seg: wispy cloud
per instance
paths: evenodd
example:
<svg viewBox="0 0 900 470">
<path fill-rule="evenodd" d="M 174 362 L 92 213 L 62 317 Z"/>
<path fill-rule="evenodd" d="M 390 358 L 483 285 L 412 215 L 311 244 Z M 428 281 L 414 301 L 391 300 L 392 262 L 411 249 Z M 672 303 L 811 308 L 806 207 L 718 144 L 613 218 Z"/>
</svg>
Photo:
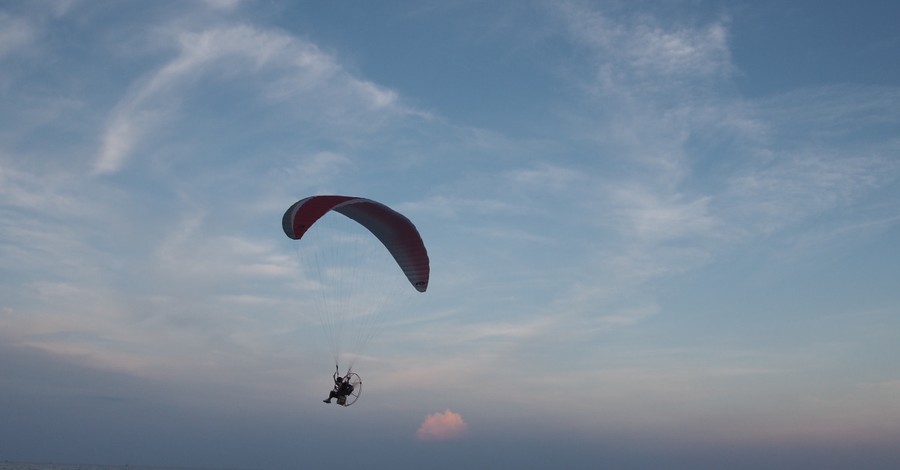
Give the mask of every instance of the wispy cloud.
<svg viewBox="0 0 900 470">
<path fill-rule="evenodd" d="M 673 92 L 686 87 L 697 93 L 699 82 L 708 85 L 729 76 L 733 71 L 728 40 L 728 31 L 724 21 L 715 21 L 703 26 L 667 24 L 661 19 L 650 15 L 618 15 L 614 20 L 601 9 L 576 2 L 565 2 L 556 5 L 556 11 L 563 19 L 576 42 L 590 49 L 591 62 L 597 75 L 593 86 L 603 93 L 642 93 L 654 95 Z"/>
<path fill-rule="evenodd" d="M 773 162 L 772 166 L 757 169 L 730 177 L 730 193 L 725 196 L 734 200 L 736 204 L 730 208 L 734 216 L 743 215 L 742 220 L 734 220 L 739 223 L 755 220 L 755 227 L 766 234 L 802 217 L 812 215 L 834 207 L 850 203 L 854 198 L 876 186 L 878 180 L 883 176 L 881 163 L 870 158 L 846 157 L 839 155 L 787 155 L 784 161 Z M 752 227 L 747 223 L 746 228 Z"/>
<path fill-rule="evenodd" d="M 524 186 L 530 189 L 536 188 L 543 189 L 547 189 L 557 192 L 570 190 L 574 187 L 582 187 L 586 181 L 583 173 L 571 168 L 546 162 L 542 162 L 531 168 L 523 168 L 509 171 L 506 175 L 515 184 Z"/>
<path fill-rule="evenodd" d="M 470 197 L 453 197 L 440 195 L 430 197 L 418 202 L 408 202 L 397 205 L 398 210 L 426 213 L 447 218 L 481 216 L 495 214 L 507 214 L 511 212 L 519 212 L 521 211 L 508 201 L 492 198 L 479 199 Z"/>
<path fill-rule="evenodd" d="M 716 227 L 719 223 L 709 209 L 711 197 L 706 196 L 693 200 L 684 200 L 685 196 L 678 194 L 660 194 L 652 189 L 643 185 L 614 185 L 609 189 L 611 218 L 617 222 L 617 226 L 624 231 L 623 235 L 646 242 L 657 243 L 686 238 L 704 238 L 715 232 Z"/>
<path fill-rule="evenodd" d="M 617 14 L 615 21 L 603 8 L 570 1 L 555 9 L 574 42 L 584 48 L 597 75 L 576 75 L 572 79 L 588 85 L 599 98 L 591 103 L 604 110 L 597 119 L 596 151 L 602 155 L 611 151 L 625 169 L 602 177 L 602 167 L 593 168 L 597 176 L 585 178 L 601 189 L 592 191 L 595 220 L 604 220 L 621 235 L 623 263 L 633 254 L 652 253 L 658 273 L 681 272 L 662 267 L 669 255 L 689 248 L 701 260 L 753 238 L 796 227 L 815 214 L 854 204 L 860 197 L 898 178 L 891 154 L 896 152 L 896 142 L 874 148 L 865 142 L 835 141 L 849 134 L 883 134 L 900 123 L 894 107 L 884 105 L 898 100 L 893 89 L 842 86 L 800 91 L 756 102 L 747 101 L 728 86 L 735 70 L 729 47 L 728 19 L 724 18 L 704 23 L 640 15 Z M 714 145 L 724 138 L 730 142 L 727 154 L 702 154 L 693 145 L 696 140 Z M 678 240 L 689 240 L 689 246 L 672 246 Z"/>
<path fill-rule="evenodd" d="M 164 34 L 176 37 L 176 56 L 135 83 L 114 109 L 102 137 L 101 149 L 93 169 L 98 173 L 112 173 L 118 170 L 143 138 L 164 122 L 177 119 L 181 94 L 201 80 L 217 76 L 249 78 L 257 83 L 257 93 L 266 99 L 275 102 L 305 97 L 307 107 L 313 105 L 319 119 L 340 120 L 387 109 L 395 105 L 398 100 L 396 93 L 368 81 L 356 78 L 343 69 L 334 59 L 313 44 L 276 30 L 264 30 L 246 25 L 215 27 L 201 31 L 165 30 Z M 314 105 L 315 100 L 325 98 L 327 104 Z"/>
<path fill-rule="evenodd" d="M 204 0 L 202 1 L 212 9 L 217 10 L 231 11 L 237 9 L 244 0 Z"/>
<path fill-rule="evenodd" d="M 31 44 L 36 38 L 37 32 L 32 24 L 24 19 L 12 16 L 4 12 L 0 11 L 0 59 Z"/>
</svg>

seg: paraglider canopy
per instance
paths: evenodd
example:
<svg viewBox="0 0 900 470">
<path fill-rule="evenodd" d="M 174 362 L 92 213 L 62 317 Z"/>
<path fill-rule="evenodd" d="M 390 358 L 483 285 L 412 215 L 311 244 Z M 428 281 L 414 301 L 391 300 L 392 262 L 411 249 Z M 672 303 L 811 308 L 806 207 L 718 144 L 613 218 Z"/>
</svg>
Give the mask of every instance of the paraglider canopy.
<svg viewBox="0 0 900 470">
<path fill-rule="evenodd" d="M 409 219 L 385 205 L 369 199 L 357 197 L 333 195 L 320 195 L 305 198 L 293 204 L 284 214 L 282 223 L 285 234 L 291 239 L 300 240 L 313 224 L 329 211 L 335 211 L 359 223 L 371 232 L 388 250 L 414 288 L 420 292 L 425 292 L 428 286 L 430 267 L 426 249 L 418 231 Z"/>
</svg>

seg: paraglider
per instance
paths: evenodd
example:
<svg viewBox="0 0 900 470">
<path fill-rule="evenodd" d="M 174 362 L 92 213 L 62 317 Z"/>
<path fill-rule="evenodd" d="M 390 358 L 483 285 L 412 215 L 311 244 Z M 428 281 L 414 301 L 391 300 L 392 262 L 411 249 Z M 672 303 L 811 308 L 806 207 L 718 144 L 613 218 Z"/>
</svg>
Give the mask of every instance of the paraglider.
<svg viewBox="0 0 900 470">
<path fill-rule="evenodd" d="M 361 392 L 362 380 L 352 369 L 352 359 L 346 374 L 341 375 L 339 365 L 347 323 L 356 320 L 361 324 L 358 341 L 358 350 L 372 335 L 377 316 L 395 293 L 379 286 L 381 281 L 397 281 L 402 273 L 409 285 L 419 292 L 425 292 L 428 286 L 430 271 L 428 254 L 419 232 L 407 217 L 381 203 L 366 198 L 334 195 L 320 195 L 304 198 L 291 205 L 284 214 L 282 222 L 284 233 L 291 239 L 300 241 L 301 253 L 309 253 L 303 267 L 315 274 L 317 295 L 313 296 L 322 303 L 317 308 L 322 325 L 328 336 L 335 362 L 334 387 L 325 403 L 331 403 L 332 398 L 341 406 L 349 406 L 356 402 Z M 351 221 L 348 227 L 329 231 L 326 221 Z M 361 267 L 371 259 L 389 254 L 390 262 Z M 364 243 L 375 247 L 357 251 L 346 247 Z M 372 301 L 374 296 L 382 296 L 382 301 Z M 334 245 L 324 250 L 319 245 Z"/>
</svg>

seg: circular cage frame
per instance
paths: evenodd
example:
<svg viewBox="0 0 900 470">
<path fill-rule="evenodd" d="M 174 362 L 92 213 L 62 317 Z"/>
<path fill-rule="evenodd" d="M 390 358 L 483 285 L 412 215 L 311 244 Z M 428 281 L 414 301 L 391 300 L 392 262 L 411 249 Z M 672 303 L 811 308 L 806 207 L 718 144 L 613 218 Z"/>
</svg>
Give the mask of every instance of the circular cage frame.
<svg viewBox="0 0 900 470">
<path fill-rule="evenodd" d="M 343 397 L 339 397 L 336 404 L 346 407 L 353 405 L 358 399 L 361 393 L 362 380 L 357 373 L 349 372 L 344 376 L 344 380 L 350 383 L 353 387 L 353 391 L 348 395 Z"/>
</svg>

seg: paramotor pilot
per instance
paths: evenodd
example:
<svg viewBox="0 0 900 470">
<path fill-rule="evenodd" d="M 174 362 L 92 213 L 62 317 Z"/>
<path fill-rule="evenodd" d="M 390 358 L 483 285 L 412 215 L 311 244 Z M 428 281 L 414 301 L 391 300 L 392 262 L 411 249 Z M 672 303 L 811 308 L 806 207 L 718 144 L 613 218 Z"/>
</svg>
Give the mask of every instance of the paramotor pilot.
<svg viewBox="0 0 900 470">
<path fill-rule="evenodd" d="M 347 396 L 353 392 L 354 386 L 350 383 L 349 378 L 340 376 L 337 367 L 333 377 L 335 384 L 333 390 L 329 392 L 329 397 L 322 402 L 330 404 L 332 399 L 336 399 L 338 403 L 343 405 L 346 401 Z"/>
</svg>

